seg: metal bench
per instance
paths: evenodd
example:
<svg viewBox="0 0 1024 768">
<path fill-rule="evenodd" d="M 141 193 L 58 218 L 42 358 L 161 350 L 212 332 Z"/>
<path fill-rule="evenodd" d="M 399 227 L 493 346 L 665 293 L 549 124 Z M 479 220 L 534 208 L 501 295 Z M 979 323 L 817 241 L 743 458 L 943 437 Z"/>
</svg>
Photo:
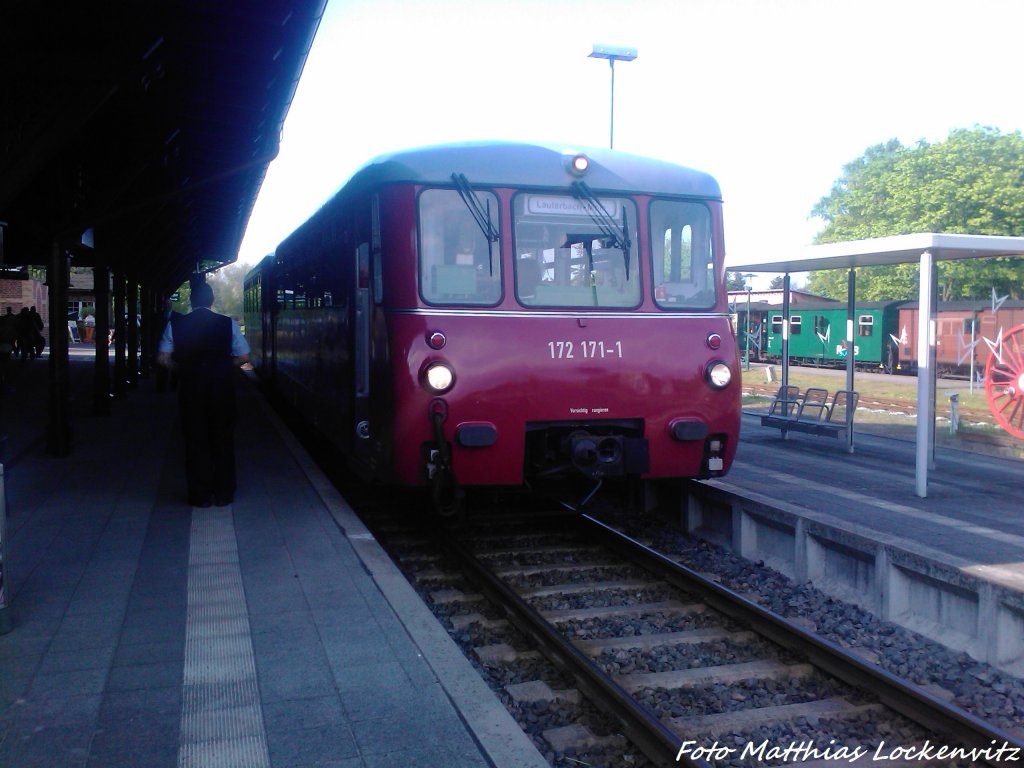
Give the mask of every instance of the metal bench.
<svg viewBox="0 0 1024 768">
<path fill-rule="evenodd" d="M 784 417 L 794 416 L 803 398 L 798 386 L 794 385 L 779 386 L 780 388 L 769 406 L 768 416 L 776 415 Z"/>
<path fill-rule="evenodd" d="M 761 416 L 761 425 L 780 429 L 784 438 L 789 430 L 837 438 L 846 436 L 848 428 L 852 428 L 854 415 L 859 401 L 859 392 L 838 389 L 829 401 L 828 390 L 810 387 L 803 394 L 799 394 L 799 389 L 790 385 L 780 389 L 769 410 L 768 414 Z M 796 395 L 791 391 L 796 389 Z"/>
</svg>

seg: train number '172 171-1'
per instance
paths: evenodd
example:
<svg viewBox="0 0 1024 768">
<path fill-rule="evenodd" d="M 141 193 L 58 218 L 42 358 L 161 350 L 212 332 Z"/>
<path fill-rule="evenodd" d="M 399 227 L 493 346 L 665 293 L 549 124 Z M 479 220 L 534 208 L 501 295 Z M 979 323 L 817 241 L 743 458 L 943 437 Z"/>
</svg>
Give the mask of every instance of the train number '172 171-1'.
<svg viewBox="0 0 1024 768">
<path fill-rule="evenodd" d="M 549 341 L 547 345 L 551 359 L 619 359 L 623 358 L 622 342 L 618 340 L 610 342 L 590 340 L 578 341 L 566 340 L 564 341 Z"/>
</svg>

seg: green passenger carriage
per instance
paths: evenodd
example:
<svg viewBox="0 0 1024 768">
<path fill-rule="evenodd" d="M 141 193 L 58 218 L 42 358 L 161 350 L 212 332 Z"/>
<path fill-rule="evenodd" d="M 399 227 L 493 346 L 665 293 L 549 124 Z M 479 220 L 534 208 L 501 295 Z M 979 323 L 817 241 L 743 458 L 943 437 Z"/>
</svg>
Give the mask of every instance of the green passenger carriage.
<svg viewBox="0 0 1024 768">
<path fill-rule="evenodd" d="M 845 367 L 848 354 L 846 328 L 849 315 L 844 302 L 813 302 L 790 307 L 789 359 L 793 364 L 827 367 Z M 853 339 L 855 366 L 861 369 L 893 371 L 898 363 L 898 309 L 901 302 L 862 302 L 857 304 L 853 317 Z M 780 360 L 782 353 L 782 307 L 768 310 L 765 325 L 765 347 L 767 360 Z"/>
</svg>

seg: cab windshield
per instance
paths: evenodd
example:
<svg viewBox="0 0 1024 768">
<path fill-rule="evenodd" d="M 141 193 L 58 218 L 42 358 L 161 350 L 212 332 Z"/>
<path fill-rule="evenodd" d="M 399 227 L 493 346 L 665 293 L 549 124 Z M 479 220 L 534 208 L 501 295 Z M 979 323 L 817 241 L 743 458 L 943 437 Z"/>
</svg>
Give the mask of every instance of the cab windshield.
<svg viewBox="0 0 1024 768">
<path fill-rule="evenodd" d="M 636 307 L 641 297 L 635 245 L 631 250 L 628 244 L 636 242 L 636 208 L 632 201 L 625 198 L 603 197 L 595 198 L 599 207 L 571 195 L 530 193 L 517 195 L 513 202 L 516 296 L 523 306 L 609 308 Z"/>
<path fill-rule="evenodd" d="M 716 278 L 711 239 L 711 217 L 708 209 L 704 204 L 682 201 L 654 200 L 650 207 L 652 264 L 654 279 L 654 299 L 658 306 L 667 309 L 709 309 L 716 303 Z"/>
<path fill-rule="evenodd" d="M 421 295 L 426 302 L 433 304 L 460 304 L 495 305 L 501 298 L 500 242 L 491 242 L 475 218 L 471 209 L 458 191 L 449 189 L 428 189 L 421 193 L 419 200 L 419 278 Z M 496 196 L 492 193 L 477 190 L 475 194 L 481 205 L 497 221 L 499 208 Z"/>
</svg>

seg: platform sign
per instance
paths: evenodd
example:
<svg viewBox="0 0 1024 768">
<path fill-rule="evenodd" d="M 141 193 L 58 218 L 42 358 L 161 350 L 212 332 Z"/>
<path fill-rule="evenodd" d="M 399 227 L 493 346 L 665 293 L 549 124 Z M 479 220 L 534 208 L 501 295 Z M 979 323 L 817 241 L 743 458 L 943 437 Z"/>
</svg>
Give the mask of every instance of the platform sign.
<svg viewBox="0 0 1024 768">
<path fill-rule="evenodd" d="M 81 343 L 81 339 L 79 333 L 77 322 L 69 320 L 68 325 L 69 338 L 71 342 L 77 343 Z"/>
</svg>

